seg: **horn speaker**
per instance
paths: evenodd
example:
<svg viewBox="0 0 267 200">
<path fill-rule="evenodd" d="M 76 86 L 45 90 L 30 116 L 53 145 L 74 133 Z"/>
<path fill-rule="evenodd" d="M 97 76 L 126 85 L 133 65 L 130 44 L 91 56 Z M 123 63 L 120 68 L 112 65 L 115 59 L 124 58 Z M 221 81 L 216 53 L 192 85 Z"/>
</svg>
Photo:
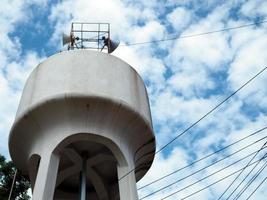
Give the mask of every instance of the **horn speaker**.
<svg viewBox="0 0 267 200">
<path fill-rule="evenodd" d="M 63 46 L 66 44 L 70 43 L 71 41 L 71 36 L 67 35 L 68 34 L 63 34 L 62 36 L 62 40 Z"/>
<path fill-rule="evenodd" d="M 114 41 L 110 39 L 109 38 L 109 42 L 108 53 L 112 53 L 119 45 L 121 43 L 118 41 Z"/>
</svg>

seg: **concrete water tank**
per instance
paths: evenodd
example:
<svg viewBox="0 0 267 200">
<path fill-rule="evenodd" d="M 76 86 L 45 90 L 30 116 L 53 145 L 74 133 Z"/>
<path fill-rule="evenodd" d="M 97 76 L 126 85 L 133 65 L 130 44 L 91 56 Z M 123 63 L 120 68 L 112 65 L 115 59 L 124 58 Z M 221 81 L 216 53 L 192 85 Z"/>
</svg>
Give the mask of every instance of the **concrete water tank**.
<svg viewBox="0 0 267 200">
<path fill-rule="evenodd" d="M 129 200 L 134 200 L 138 199 L 137 195 L 136 182 L 144 176 L 150 167 L 154 158 L 155 146 L 155 141 L 153 132 L 149 102 L 145 86 L 140 76 L 132 67 L 120 59 L 109 54 L 87 50 L 74 50 L 59 53 L 50 57 L 36 67 L 30 75 L 25 85 L 15 120 L 9 138 L 9 148 L 11 157 L 18 169 L 29 176 L 32 186 L 34 200 L 62 200 L 83 198 L 93 200 L 99 199 L 104 200 L 114 199 Z"/>
</svg>

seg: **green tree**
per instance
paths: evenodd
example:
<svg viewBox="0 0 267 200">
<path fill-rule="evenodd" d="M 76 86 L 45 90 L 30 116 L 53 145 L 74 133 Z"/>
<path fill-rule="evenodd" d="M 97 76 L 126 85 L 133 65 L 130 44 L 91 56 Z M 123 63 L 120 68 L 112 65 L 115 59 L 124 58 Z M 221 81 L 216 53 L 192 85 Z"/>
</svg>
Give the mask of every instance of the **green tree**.
<svg viewBox="0 0 267 200">
<path fill-rule="evenodd" d="M 6 161 L 5 157 L 0 154 L 0 199 L 3 200 L 8 200 L 8 198 L 12 184 L 13 179 L 16 169 L 14 165 L 11 161 Z M 30 188 L 30 184 L 29 180 L 25 177 L 18 171 L 16 178 L 16 182 L 15 182 L 11 198 L 13 200 L 28 200 L 31 198 L 30 197 L 27 193 L 28 189 Z"/>
</svg>

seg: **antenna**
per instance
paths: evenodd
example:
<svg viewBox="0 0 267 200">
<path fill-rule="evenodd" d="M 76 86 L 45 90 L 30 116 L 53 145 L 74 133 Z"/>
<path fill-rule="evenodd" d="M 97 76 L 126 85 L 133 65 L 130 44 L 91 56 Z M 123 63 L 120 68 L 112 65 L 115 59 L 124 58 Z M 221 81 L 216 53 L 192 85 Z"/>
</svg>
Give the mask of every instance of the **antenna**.
<svg viewBox="0 0 267 200">
<path fill-rule="evenodd" d="M 77 22 L 73 22 L 71 25 L 71 30 L 69 35 L 65 34 L 62 35 L 62 43 L 64 47 L 67 43 L 68 45 L 68 50 L 81 49 L 90 49 L 100 51 L 106 51 L 107 53 L 111 53 L 118 47 L 119 43 L 119 41 L 115 41 L 111 40 L 110 35 L 110 24 L 108 23 L 91 23 Z"/>
</svg>

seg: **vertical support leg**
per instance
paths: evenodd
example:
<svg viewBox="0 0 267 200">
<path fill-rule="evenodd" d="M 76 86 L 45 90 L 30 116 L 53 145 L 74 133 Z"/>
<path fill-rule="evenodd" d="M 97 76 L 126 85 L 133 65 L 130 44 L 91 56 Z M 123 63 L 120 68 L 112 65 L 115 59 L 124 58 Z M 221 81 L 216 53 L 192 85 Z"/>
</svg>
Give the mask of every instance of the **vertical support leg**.
<svg viewBox="0 0 267 200">
<path fill-rule="evenodd" d="M 28 168 L 30 181 L 31 183 L 31 188 L 33 192 L 34 188 L 34 187 L 37 176 L 40 160 L 40 156 L 35 154 L 36 155 L 32 155 L 30 159 Z"/>
<path fill-rule="evenodd" d="M 136 183 L 135 175 L 134 171 L 130 173 L 129 174 L 119 181 L 119 188 L 120 200 L 138 200 L 138 197 Z M 131 170 L 130 167 L 126 166 L 118 166 L 117 169 L 119 178 L 123 176 Z"/>
<path fill-rule="evenodd" d="M 86 179 L 87 163 L 87 156 L 83 155 L 82 158 L 83 159 L 82 162 L 82 168 L 80 174 L 80 200 L 86 200 L 86 181 L 87 177 Z"/>
<path fill-rule="evenodd" d="M 52 153 L 49 153 L 42 155 L 40 162 L 40 163 L 37 176 L 33 193 L 33 200 L 53 200 L 54 192 L 56 183 L 58 168 L 60 159 L 58 155 Z"/>
</svg>

